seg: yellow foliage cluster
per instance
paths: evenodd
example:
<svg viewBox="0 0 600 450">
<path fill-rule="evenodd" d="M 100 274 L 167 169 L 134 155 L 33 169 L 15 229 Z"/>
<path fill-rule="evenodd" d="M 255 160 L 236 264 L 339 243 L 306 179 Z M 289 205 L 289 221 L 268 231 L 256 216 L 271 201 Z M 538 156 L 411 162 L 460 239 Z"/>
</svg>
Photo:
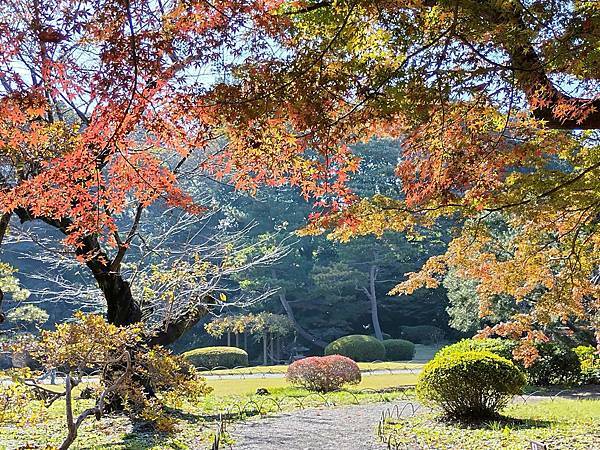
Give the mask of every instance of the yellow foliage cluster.
<svg viewBox="0 0 600 450">
<path fill-rule="evenodd" d="M 173 403 L 182 398 L 191 401 L 197 401 L 211 390 L 193 367 L 183 357 L 173 354 L 168 350 L 159 346 L 149 347 L 144 343 L 144 329 L 139 325 L 118 327 L 107 322 L 102 316 L 77 312 L 74 321 L 58 325 L 54 331 L 43 331 L 38 340 L 24 344 L 33 357 L 47 368 L 57 368 L 76 379 L 82 371 L 94 369 L 101 371 L 100 385 L 96 390 L 98 395 L 105 390 L 112 398 L 107 397 L 108 404 L 113 400 L 120 401 L 130 414 L 151 421 L 162 431 L 170 431 L 175 424 L 163 407 L 165 400 Z"/>
</svg>

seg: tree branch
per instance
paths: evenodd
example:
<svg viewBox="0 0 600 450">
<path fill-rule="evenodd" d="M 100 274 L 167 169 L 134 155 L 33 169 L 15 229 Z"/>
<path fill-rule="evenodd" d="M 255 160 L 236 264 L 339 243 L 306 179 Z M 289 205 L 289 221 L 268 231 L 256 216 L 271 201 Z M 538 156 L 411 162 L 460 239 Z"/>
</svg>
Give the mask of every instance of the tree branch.
<svg viewBox="0 0 600 450">
<path fill-rule="evenodd" d="M 295 15 L 307 13 L 321 8 L 327 7 L 332 5 L 332 1 L 321 1 L 300 9 L 284 13 L 286 14 L 284 15 Z"/>
<path fill-rule="evenodd" d="M 205 303 L 201 305 L 195 305 L 193 309 L 182 314 L 174 320 L 166 319 L 160 327 L 150 333 L 146 342 L 150 346 L 160 345 L 165 346 L 173 343 L 176 341 L 210 312 L 209 307 L 217 303 L 216 299 L 210 295 L 206 295 L 204 299 Z"/>
<path fill-rule="evenodd" d="M 511 60 L 510 66 L 513 70 L 519 87 L 524 91 L 533 114 L 536 119 L 545 121 L 547 127 L 553 129 L 575 130 L 596 129 L 600 128 L 600 99 L 586 99 L 568 96 L 557 89 L 547 75 L 543 62 L 537 53 L 532 43 L 528 41 L 524 44 L 510 39 L 501 43 Z M 521 6 L 510 5 L 500 10 L 493 2 L 488 2 L 487 8 L 477 8 L 491 24 L 505 26 L 510 24 L 525 36 L 529 30 L 520 14 L 523 10 Z"/>
</svg>

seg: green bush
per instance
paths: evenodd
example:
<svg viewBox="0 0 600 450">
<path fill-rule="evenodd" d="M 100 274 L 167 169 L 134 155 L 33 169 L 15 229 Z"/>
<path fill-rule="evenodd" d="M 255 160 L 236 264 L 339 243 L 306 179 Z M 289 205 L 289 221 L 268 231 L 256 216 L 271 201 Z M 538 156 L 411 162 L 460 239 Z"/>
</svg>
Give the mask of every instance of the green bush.
<svg viewBox="0 0 600 450">
<path fill-rule="evenodd" d="M 445 335 L 444 331 L 436 326 L 428 325 L 421 325 L 417 326 L 401 326 L 401 338 L 408 340 L 414 343 L 429 345 L 440 341 L 444 339 Z"/>
<path fill-rule="evenodd" d="M 583 370 L 591 368 L 595 366 L 600 366 L 600 356 L 596 348 L 592 346 L 582 346 L 575 347 L 573 350 L 578 357 L 582 371 Z"/>
<path fill-rule="evenodd" d="M 579 346 L 573 349 L 577 355 L 580 362 L 581 372 L 581 376 L 580 380 L 582 384 L 600 384 L 600 355 L 595 347 L 591 346 Z"/>
<path fill-rule="evenodd" d="M 418 379 L 416 388 L 417 396 L 423 403 L 439 407 L 450 417 L 462 419 L 478 419 L 492 417 L 509 402 L 513 395 L 520 394 L 525 383 L 525 377 L 515 364 L 508 360 L 488 351 L 467 351 L 450 353 L 438 355 L 425 366 Z"/>
<path fill-rule="evenodd" d="M 325 349 L 325 355 L 334 355 L 336 354 L 348 357 L 357 362 L 368 362 L 385 359 L 385 348 L 382 342 L 372 336 L 360 335 L 350 335 L 338 339 L 330 343 Z"/>
<path fill-rule="evenodd" d="M 248 354 L 244 350 L 234 347 L 219 346 L 215 347 L 207 347 L 195 349 L 187 352 L 182 355 L 196 367 L 200 369 L 212 369 L 217 367 L 232 368 L 243 366 L 248 366 Z"/>
<path fill-rule="evenodd" d="M 524 367 L 523 363 L 513 358 L 512 352 L 516 345 L 514 341 L 502 339 L 465 339 L 443 348 L 435 355 L 438 356 L 467 351 L 489 351 L 514 362 L 526 374 L 529 385 L 546 386 L 558 384 L 571 384 L 579 381 L 581 371 L 579 361 L 574 351 L 560 344 L 553 342 L 534 344 L 540 356 L 528 367 Z"/>
<path fill-rule="evenodd" d="M 415 345 L 411 342 L 407 340 L 399 339 L 388 339 L 383 341 L 383 344 L 385 348 L 386 356 L 386 361 L 401 361 L 410 360 L 414 358 L 415 352 Z"/>
<path fill-rule="evenodd" d="M 456 343 L 444 347 L 437 352 L 436 356 L 459 352 L 474 351 L 488 351 L 510 360 L 513 360 L 512 352 L 516 345 L 514 341 L 502 339 L 464 339 Z"/>
<path fill-rule="evenodd" d="M 581 367 L 579 359 L 576 353 L 572 349 L 555 343 L 550 342 L 536 344 L 539 356 L 530 367 L 525 368 L 528 381 L 531 385 L 546 386 L 560 384 L 571 384 L 579 381 L 581 374 Z"/>
</svg>

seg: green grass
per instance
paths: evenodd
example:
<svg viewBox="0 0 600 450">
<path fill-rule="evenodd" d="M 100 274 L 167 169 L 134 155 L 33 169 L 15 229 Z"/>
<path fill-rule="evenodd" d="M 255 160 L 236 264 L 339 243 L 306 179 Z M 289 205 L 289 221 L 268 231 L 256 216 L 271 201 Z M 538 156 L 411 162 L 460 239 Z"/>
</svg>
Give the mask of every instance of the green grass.
<svg viewBox="0 0 600 450">
<path fill-rule="evenodd" d="M 214 391 L 213 395 L 219 396 L 236 395 L 246 395 L 255 393 L 258 388 L 265 388 L 270 391 L 273 389 L 289 386 L 285 378 L 247 378 L 245 379 L 211 379 L 207 381 L 208 386 L 213 387 Z M 363 380 L 358 386 L 352 386 L 353 390 L 368 389 L 380 389 L 395 386 L 408 385 L 412 385 L 416 383 L 417 375 L 409 374 L 387 374 L 383 375 L 363 375 Z"/>
<path fill-rule="evenodd" d="M 315 407 L 395 400 L 402 397 L 403 393 L 395 392 L 375 393 L 369 389 L 382 389 L 414 383 L 415 376 L 410 374 L 394 375 L 365 375 L 361 384 L 350 388 L 351 394 L 347 392 L 336 392 L 323 396 L 290 386 L 284 378 L 208 380 L 208 384 L 215 390 L 195 405 L 184 400 L 179 404 L 174 406 L 173 415 L 177 421 L 177 432 L 169 435 L 153 431 L 122 416 L 107 416 L 98 421 L 91 419 L 85 421 L 80 430 L 79 437 L 72 449 L 98 450 L 109 448 L 118 450 L 171 449 L 209 449 L 209 437 L 217 425 L 215 420 L 220 412 L 229 411 L 234 414 L 234 420 L 260 413 L 267 414 L 296 409 L 300 407 Z M 65 436 L 64 401 L 58 400 L 48 410 L 38 402 L 32 402 L 28 407 L 32 419 L 23 424 L 9 423 L 0 424 L 0 449 L 24 447 L 28 444 L 32 448 L 57 447 Z M 76 414 L 93 403 L 89 400 L 75 400 Z M 257 388 L 268 388 L 270 395 L 264 396 L 255 394 Z M 75 389 L 74 399 L 78 399 L 81 386 Z"/>
<path fill-rule="evenodd" d="M 393 445 L 415 446 L 422 448 L 478 450 L 485 448 L 490 448 L 507 450 L 528 449 L 533 441 L 544 443 L 552 450 L 562 449 L 569 450 L 597 448 L 600 438 L 600 400 L 576 400 L 556 399 L 511 405 L 503 411 L 503 418 L 475 425 L 468 425 L 443 421 L 440 417 L 433 414 L 425 414 L 402 420 L 388 422 L 386 432 Z"/>
<path fill-rule="evenodd" d="M 255 366 L 243 368 L 214 370 L 205 372 L 208 375 L 236 375 L 259 374 L 283 374 L 287 371 L 288 365 L 274 365 L 272 366 Z M 357 363 L 362 373 L 380 370 L 382 371 L 395 370 L 418 369 L 423 367 L 424 363 L 408 361 L 404 362 L 391 362 Z"/>
</svg>

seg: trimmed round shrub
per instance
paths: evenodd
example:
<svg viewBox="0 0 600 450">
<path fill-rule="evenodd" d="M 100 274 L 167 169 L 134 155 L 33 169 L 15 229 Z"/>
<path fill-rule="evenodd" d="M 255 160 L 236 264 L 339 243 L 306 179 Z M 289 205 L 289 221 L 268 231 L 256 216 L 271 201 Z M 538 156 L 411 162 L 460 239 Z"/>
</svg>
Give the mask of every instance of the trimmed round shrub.
<svg viewBox="0 0 600 450">
<path fill-rule="evenodd" d="M 286 375 L 287 380 L 293 384 L 300 386 L 312 391 L 323 392 L 329 392 L 337 390 L 346 384 L 358 384 L 361 380 L 361 374 L 358 365 L 351 359 L 344 356 L 335 355 L 320 357 L 308 357 L 294 362 L 288 367 Z"/>
<path fill-rule="evenodd" d="M 536 344 L 539 355 L 532 365 L 525 368 L 527 378 L 529 383 L 538 386 L 545 386 L 561 384 L 571 384 L 579 381 L 581 372 L 581 366 L 580 361 L 576 353 L 570 348 L 554 343 L 550 342 Z"/>
<path fill-rule="evenodd" d="M 386 361 L 401 361 L 412 360 L 415 354 L 415 345 L 411 342 L 406 340 L 400 339 L 388 339 L 383 341 L 384 346 L 386 354 Z"/>
<path fill-rule="evenodd" d="M 426 404 L 439 407 L 450 417 L 461 419 L 478 419 L 492 417 L 509 402 L 513 395 L 521 393 L 526 381 L 524 375 L 514 363 L 493 353 L 486 351 L 458 352 L 437 356 L 426 365 L 418 378 L 416 390 L 418 398 Z"/>
<path fill-rule="evenodd" d="M 444 330 L 432 325 L 420 325 L 416 326 L 401 326 L 401 338 L 408 340 L 414 343 L 429 345 L 440 341 L 444 339 L 445 335 Z"/>
<path fill-rule="evenodd" d="M 236 347 L 218 346 L 210 347 L 198 348 L 184 353 L 183 356 L 192 364 L 198 368 L 212 369 L 217 367 L 232 368 L 243 366 L 248 366 L 248 356 L 247 352 Z"/>
<path fill-rule="evenodd" d="M 579 360 L 576 353 L 571 349 L 556 342 L 540 343 L 534 344 L 540 356 L 529 366 L 525 367 L 522 361 L 514 359 L 512 353 L 517 344 L 513 341 L 504 339 L 465 339 L 445 347 L 438 351 L 435 357 L 459 352 L 472 351 L 489 351 L 510 360 L 520 368 L 525 374 L 529 384 L 539 386 L 547 386 L 559 384 L 570 384 L 579 381 L 581 372 Z"/>
<path fill-rule="evenodd" d="M 452 353 L 471 351 L 488 351 L 510 360 L 513 360 L 512 352 L 515 347 L 514 341 L 503 339 L 497 339 L 488 338 L 484 339 L 465 339 L 450 345 L 444 347 L 437 352 L 435 357 Z"/>
<path fill-rule="evenodd" d="M 384 360 L 385 356 L 385 348 L 382 342 L 372 336 L 360 335 L 347 335 L 332 342 L 325 348 L 324 355 L 340 355 L 348 357 L 355 361 L 364 362 L 370 362 L 378 360 Z"/>
</svg>

